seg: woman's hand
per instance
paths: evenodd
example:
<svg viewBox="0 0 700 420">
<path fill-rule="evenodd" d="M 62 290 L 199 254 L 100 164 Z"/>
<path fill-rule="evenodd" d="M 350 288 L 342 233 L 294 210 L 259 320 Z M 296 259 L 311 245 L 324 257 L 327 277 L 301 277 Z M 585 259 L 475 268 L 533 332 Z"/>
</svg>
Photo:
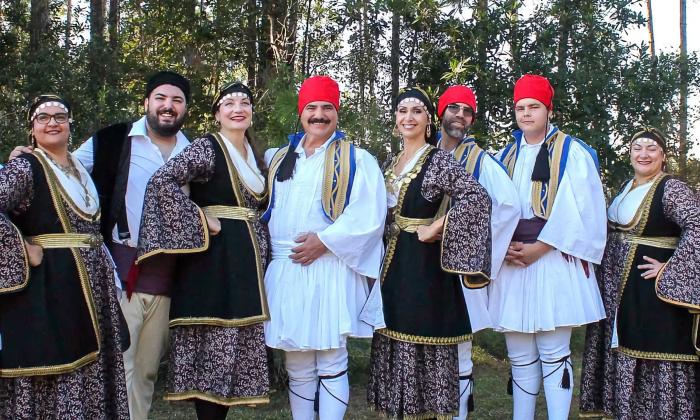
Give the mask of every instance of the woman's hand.
<svg viewBox="0 0 700 420">
<path fill-rule="evenodd" d="M 432 224 L 425 226 L 418 226 L 416 230 L 418 237 L 419 241 L 426 243 L 433 243 L 442 239 L 442 232 L 443 230 L 445 217 L 444 216 L 439 219 L 435 220 Z"/>
<path fill-rule="evenodd" d="M 214 236 L 218 234 L 220 232 L 221 228 L 221 224 L 220 220 L 216 217 L 207 215 L 205 215 L 207 221 L 208 229 L 211 235 Z"/>
<path fill-rule="evenodd" d="M 665 264 L 658 261 L 652 258 L 645 256 L 641 257 L 650 264 L 641 264 L 636 267 L 641 270 L 647 270 L 640 275 L 645 279 L 655 279 L 662 268 Z"/>
<path fill-rule="evenodd" d="M 35 245 L 25 241 L 25 248 L 27 253 L 28 259 L 30 266 L 35 267 L 41 264 L 43 257 L 43 248 L 37 245 Z"/>
</svg>

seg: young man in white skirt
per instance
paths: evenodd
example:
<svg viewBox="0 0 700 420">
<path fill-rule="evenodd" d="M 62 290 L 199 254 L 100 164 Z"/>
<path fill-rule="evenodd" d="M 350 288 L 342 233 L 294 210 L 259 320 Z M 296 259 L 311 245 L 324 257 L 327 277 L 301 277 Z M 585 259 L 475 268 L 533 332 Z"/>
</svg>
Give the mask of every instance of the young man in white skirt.
<svg viewBox="0 0 700 420">
<path fill-rule="evenodd" d="M 487 191 L 491 199 L 492 259 L 491 266 L 492 278 L 496 278 L 504 259 L 514 231 L 520 217 L 520 209 L 517 193 L 510 178 L 500 163 L 476 144 L 475 139 L 468 134 L 476 118 L 477 104 L 475 95 L 469 87 L 462 85 L 448 87 L 439 99 L 437 112 L 441 122 L 441 136 L 438 145 L 441 149 L 453 153 L 460 163 Z M 460 392 L 459 414 L 454 420 L 464 420 L 468 418 L 468 414 L 473 408 L 472 341 L 458 344 Z M 463 286 L 463 291 L 468 310 L 472 333 L 493 327 L 488 311 L 488 288 L 470 289 Z"/>
<path fill-rule="evenodd" d="M 521 218 L 507 252 L 506 261 L 497 277 L 489 287 L 489 309 L 495 330 L 504 332 L 511 366 L 512 380 L 511 384 L 514 404 L 514 420 L 534 419 L 536 400 L 540 387 L 544 386 L 549 420 L 568 419 L 574 381 L 569 345 L 573 327 L 597 321 L 606 317 L 592 265 L 601 262 L 606 240 L 606 206 L 595 153 L 582 141 L 562 133 L 550 123 L 554 90 L 547 79 L 541 76 L 526 75 L 517 81 L 514 91 L 515 116 L 519 130 L 513 133 L 514 141 L 496 155 L 506 167 L 519 195 Z"/>
<path fill-rule="evenodd" d="M 315 407 L 321 420 L 343 419 L 349 399 L 347 337 L 372 337 L 374 326 L 360 320 L 359 316 L 369 294 L 367 279 L 377 279 L 383 251 L 382 237 L 387 206 L 383 175 L 374 157 L 349 143 L 337 129 L 340 95 L 337 83 L 327 76 L 315 76 L 304 81 L 299 91 L 298 111 L 303 133 L 291 136 L 289 147 L 266 152 L 266 158 L 270 166 L 268 187 L 270 191 L 270 205 L 262 220 L 268 220 L 273 257 L 264 276 L 271 320 L 264 324 L 267 346 L 285 351 L 285 364 L 289 377 L 289 397 L 294 420 L 311 420 L 315 418 Z"/>
</svg>

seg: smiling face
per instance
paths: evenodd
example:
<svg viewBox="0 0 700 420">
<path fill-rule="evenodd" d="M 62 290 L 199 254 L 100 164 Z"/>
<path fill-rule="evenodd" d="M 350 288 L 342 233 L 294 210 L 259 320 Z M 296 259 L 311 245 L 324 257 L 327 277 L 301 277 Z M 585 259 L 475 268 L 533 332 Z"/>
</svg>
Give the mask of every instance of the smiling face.
<svg viewBox="0 0 700 420">
<path fill-rule="evenodd" d="M 167 137 L 174 136 L 182 127 L 187 114 L 187 106 L 185 96 L 181 89 L 172 85 L 165 84 L 159 86 L 154 89 L 144 103 L 148 126 L 156 133 L 162 136 Z"/>
<path fill-rule="evenodd" d="M 47 106 L 41 110 L 41 112 L 35 116 L 32 122 L 32 134 L 36 140 L 38 146 L 42 147 L 43 149 L 54 150 L 67 147 L 70 130 L 70 122 L 66 120 L 62 123 L 57 123 L 56 118 L 62 119 L 56 115 L 67 117 L 65 109 L 55 106 Z M 52 117 L 44 124 L 37 120 L 47 118 L 41 114 L 47 115 Z"/>
<path fill-rule="evenodd" d="M 530 139 L 534 141 L 540 141 L 546 134 L 547 126 L 551 113 L 542 102 L 531 98 L 523 98 L 516 103 L 515 108 L 515 114 L 518 127 L 522 130 L 525 135 L 526 139 Z"/>
<path fill-rule="evenodd" d="M 414 101 L 407 101 L 398 105 L 395 113 L 396 119 L 396 125 L 399 131 L 405 139 L 421 139 L 425 140 L 427 127 L 430 122 L 428 114 L 425 109 L 424 106 Z"/>
<path fill-rule="evenodd" d="M 221 124 L 222 129 L 229 130 L 245 130 L 250 127 L 252 119 L 252 104 L 249 97 L 234 96 L 226 99 L 221 103 L 215 115 L 215 119 Z"/>
<path fill-rule="evenodd" d="M 457 140 L 461 140 L 466 134 L 473 123 L 474 117 L 474 112 L 469 105 L 459 102 L 448 105 L 443 113 L 441 125 L 445 134 Z M 465 109 L 469 109 L 471 111 L 465 111 Z"/>
<path fill-rule="evenodd" d="M 647 178 L 655 176 L 662 170 L 665 159 L 665 154 L 661 146 L 653 139 L 645 137 L 639 137 L 633 141 L 630 150 L 630 159 L 636 176 Z"/>
<path fill-rule="evenodd" d="M 307 104 L 304 108 L 300 116 L 300 121 L 308 140 L 313 141 L 324 141 L 331 137 L 337 128 L 338 118 L 338 114 L 333 104 L 323 101 L 315 101 Z"/>
</svg>

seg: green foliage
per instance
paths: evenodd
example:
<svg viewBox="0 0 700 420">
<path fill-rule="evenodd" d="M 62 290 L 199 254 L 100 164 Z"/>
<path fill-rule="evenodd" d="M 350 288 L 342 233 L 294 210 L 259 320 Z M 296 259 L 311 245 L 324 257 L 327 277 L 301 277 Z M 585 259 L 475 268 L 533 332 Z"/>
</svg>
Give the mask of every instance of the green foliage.
<svg viewBox="0 0 700 420">
<path fill-rule="evenodd" d="M 144 81 L 153 72 L 166 68 L 181 72 L 191 80 L 194 92 L 185 129 L 191 138 L 213 129 L 210 105 L 218 87 L 236 79 L 248 83 L 256 94 L 254 126 L 259 141 L 269 146 L 283 145 L 287 134 L 299 128 L 296 113 L 296 88 L 307 74 L 330 74 L 339 80 L 343 91 L 340 124 L 350 138 L 376 155 L 380 161 L 398 148 L 398 140 L 392 136 L 391 84 L 420 85 L 438 95 L 451 83 L 466 83 L 476 90 L 480 110 L 473 130 L 483 145 L 494 151 L 505 145 L 513 128 L 512 85 L 526 71 L 548 76 L 555 86 L 555 124 L 595 147 L 600 155 L 604 176 L 613 190 L 629 173 L 626 140 L 642 126 L 655 125 L 669 134 L 671 151 L 676 154 L 679 108 L 679 56 L 672 52 L 650 57 L 646 45 L 627 42 L 624 33 L 645 23 L 640 0 L 546 0 L 527 10 L 519 0 L 422 0 L 414 3 L 403 0 L 238 0 L 225 2 L 214 0 L 121 0 L 117 40 L 109 39 L 109 21 L 102 40 L 90 40 L 88 2 L 73 1 L 69 43 L 66 47 L 66 1 L 49 0 L 48 29 L 40 35 L 38 51 L 31 51 L 31 9 L 29 0 L 0 0 L 0 139 L 0 161 L 15 145 L 26 143 L 25 107 L 33 93 L 52 91 L 64 95 L 74 105 L 75 121 L 72 127 L 74 138 L 82 140 L 101 125 L 138 118 L 142 114 Z M 700 81 L 698 56 L 689 56 L 689 92 L 696 95 Z M 398 17 L 398 49 L 392 49 L 392 18 Z M 398 62 L 398 80 L 392 80 L 392 61 Z M 689 109 L 690 121 L 698 117 L 698 109 Z"/>
</svg>

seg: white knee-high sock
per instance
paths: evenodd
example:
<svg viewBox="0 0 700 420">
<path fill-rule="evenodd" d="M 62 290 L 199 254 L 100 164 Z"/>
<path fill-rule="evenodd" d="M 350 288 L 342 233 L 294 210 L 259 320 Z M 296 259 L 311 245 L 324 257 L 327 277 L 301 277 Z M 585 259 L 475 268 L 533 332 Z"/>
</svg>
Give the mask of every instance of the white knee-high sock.
<svg viewBox="0 0 700 420">
<path fill-rule="evenodd" d="M 319 376 L 319 420 L 342 420 L 346 411 L 349 399 L 349 385 L 347 372 L 345 371 L 337 375 L 325 376 Z"/>
<path fill-rule="evenodd" d="M 513 396 L 513 420 L 533 420 L 535 415 L 535 410 L 537 395 L 541 386 L 542 374 L 541 366 L 534 334 L 526 333 L 506 333 L 505 336 L 508 349 L 508 353 L 511 363 L 511 379 L 508 390 Z"/>
<path fill-rule="evenodd" d="M 548 419 L 553 420 L 568 420 L 573 391 L 573 369 L 571 361 L 569 344 L 572 328 L 563 327 L 550 331 L 537 334 L 537 345 L 542 361 L 543 380 L 548 413 Z"/>
<path fill-rule="evenodd" d="M 307 380 L 295 380 L 291 378 L 289 380 L 289 399 L 293 420 L 315 420 L 315 415 L 314 404 L 317 387 L 317 379 Z"/>
<path fill-rule="evenodd" d="M 468 419 L 469 412 L 474 409 L 472 392 L 473 394 L 473 380 L 471 375 L 467 376 L 460 376 L 459 385 L 459 411 L 458 416 L 454 417 L 453 416 L 453 420 L 464 420 Z"/>
</svg>

